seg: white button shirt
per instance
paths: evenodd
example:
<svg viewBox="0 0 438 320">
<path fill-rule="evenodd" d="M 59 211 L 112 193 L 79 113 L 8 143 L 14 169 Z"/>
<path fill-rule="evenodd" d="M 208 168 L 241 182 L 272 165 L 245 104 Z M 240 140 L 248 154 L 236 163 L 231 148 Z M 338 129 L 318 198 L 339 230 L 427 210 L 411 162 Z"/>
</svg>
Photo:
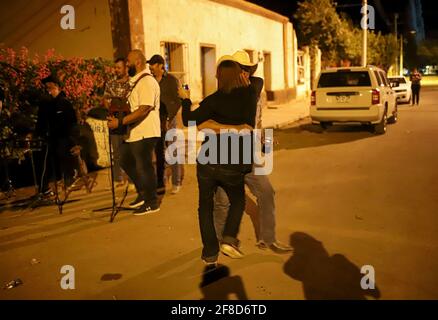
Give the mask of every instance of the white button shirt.
<svg viewBox="0 0 438 320">
<path fill-rule="evenodd" d="M 140 76 L 146 73 L 149 75 L 142 78 L 137 84 L 129 96 L 128 100 L 130 104 L 131 112 L 136 111 L 141 105 L 146 106 L 151 106 L 155 107 L 146 118 L 139 122 L 135 123 L 129 125 L 129 130 L 125 142 L 135 142 L 146 138 L 159 137 L 161 136 L 160 120 L 159 114 L 160 102 L 160 88 L 158 83 L 152 75 L 151 76 L 148 66 L 147 68 L 130 79 L 131 87 L 138 80 Z"/>
</svg>

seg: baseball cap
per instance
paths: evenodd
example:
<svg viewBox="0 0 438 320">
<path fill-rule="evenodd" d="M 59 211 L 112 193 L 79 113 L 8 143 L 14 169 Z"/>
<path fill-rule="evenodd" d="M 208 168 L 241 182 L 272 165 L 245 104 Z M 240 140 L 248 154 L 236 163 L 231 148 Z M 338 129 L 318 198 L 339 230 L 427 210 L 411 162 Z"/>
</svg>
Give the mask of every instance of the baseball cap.
<svg viewBox="0 0 438 320">
<path fill-rule="evenodd" d="M 159 64 L 163 64 L 164 66 L 165 62 L 164 59 L 161 55 L 155 54 L 157 55 L 153 55 L 147 62 L 148 64 L 153 65 L 157 63 Z"/>
</svg>

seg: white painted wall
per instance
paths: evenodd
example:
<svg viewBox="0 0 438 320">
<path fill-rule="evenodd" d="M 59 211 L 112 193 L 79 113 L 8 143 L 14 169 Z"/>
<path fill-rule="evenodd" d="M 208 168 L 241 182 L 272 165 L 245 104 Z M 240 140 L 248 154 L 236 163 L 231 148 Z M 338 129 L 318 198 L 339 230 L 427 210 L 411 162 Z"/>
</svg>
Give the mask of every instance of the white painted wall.
<svg viewBox="0 0 438 320">
<path fill-rule="evenodd" d="M 309 46 L 308 48 L 307 46 L 303 48 L 304 54 L 304 61 L 305 77 L 304 84 L 301 84 L 297 85 L 297 98 L 300 99 L 304 99 L 308 97 L 309 97 L 311 90 L 311 64 L 310 53 Z"/>
<path fill-rule="evenodd" d="M 11 47 L 18 50 L 23 46 L 28 48 L 31 56 L 36 53 L 42 55 L 46 53 L 48 49 L 54 48 L 56 52 L 66 58 L 75 57 L 93 58 L 98 57 L 109 59 L 113 58 L 111 31 L 111 21 L 108 0 L 72 0 L 68 1 L 62 0 L 16 0 L 12 1 L 0 0 L 0 46 Z M 60 25 L 61 18 L 65 15 L 60 13 L 60 9 L 66 4 L 73 6 L 75 13 L 75 30 L 63 30 Z"/>
<path fill-rule="evenodd" d="M 298 49 L 298 44 L 297 37 L 295 32 L 293 32 L 292 44 L 293 60 L 292 73 L 293 79 L 292 83 L 294 84 L 291 86 L 296 88 L 298 79 L 298 65 L 297 61 Z"/>
<path fill-rule="evenodd" d="M 285 88 L 284 77 L 283 40 L 283 23 L 238 9 L 207 0 L 143 0 L 143 8 L 145 43 L 145 52 L 147 59 L 156 53 L 160 53 L 160 41 L 187 43 L 187 59 L 188 77 L 193 99 L 199 101 L 202 97 L 201 65 L 200 48 L 201 44 L 211 44 L 216 45 L 216 58 L 226 54 L 230 54 L 240 49 L 249 49 L 261 52 L 266 51 L 271 52 L 272 66 L 272 90 L 280 90 Z M 263 76 L 263 63 L 260 62 L 256 75 Z"/>
<path fill-rule="evenodd" d="M 291 23 L 287 23 L 287 32 L 286 36 L 287 40 L 287 52 L 288 70 L 289 70 L 287 75 L 288 79 L 288 85 L 290 88 L 295 87 L 294 74 L 293 69 L 294 71 L 296 57 L 294 54 L 294 45 L 293 41 L 295 36 L 293 27 Z"/>
</svg>

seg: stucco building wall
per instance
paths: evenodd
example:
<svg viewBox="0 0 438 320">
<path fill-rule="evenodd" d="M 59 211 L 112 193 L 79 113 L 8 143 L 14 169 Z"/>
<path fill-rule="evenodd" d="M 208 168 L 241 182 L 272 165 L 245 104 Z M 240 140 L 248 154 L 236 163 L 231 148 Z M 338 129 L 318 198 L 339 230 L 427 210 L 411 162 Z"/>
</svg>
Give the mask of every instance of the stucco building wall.
<svg viewBox="0 0 438 320">
<path fill-rule="evenodd" d="M 75 8 L 75 30 L 63 30 L 60 25 L 63 15 L 60 11 L 61 7 L 66 4 L 64 0 L 15 0 L 13 1 L 0 1 L 0 45 L 17 49 L 23 46 L 27 46 L 31 54 L 36 53 L 43 54 L 49 49 L 54 48 L 56 52 L 67 58 L 77 56 L 86 58 L 101 57 L 112 60 L 117 52 L 129 52 L 129 47 L 143 50 L 148 58 L 157 53 L 165 54 L 165 43 L 182 43 L 183 67 L 185 74 L 181 76 L 182 81 L 190 86 L 194 100 L 199 101 L 215 88 L 215 61 L 221 56 L 242 49 L 249 50 L 254 61 L 260 62 L 256 74 L 264 78 L 269 99 L 284 102 L 301 94 L 303 90 L 297 82 L 297 59 L 298 45 L 294 28 L 287 18 L 271 11 L 242 0 L 72 0 L 67 3 Z M 207 48 L 208 56 L 200 52 L 202 47 Z M 121 10 L 125 19 L 116 19 Z M 128 37 L 131 41 L 119 41 L 121 37 Z M 121 25 L 119 20 L 123 20 L 125 24 Z"/>
<path fill-rule="evenodd" d="M 42 54 L 46 53 L 48 49 L 54 48 L 56 52 L 67 58 L 77 56 L 88 58 L 100 57 L 112 59 L 111 23 L 108 0 L 73 0 L 69 1 L 59 0 L 14 0 L 12 1 L 0 1 L 0 45 L 17 49 L 23 46 L 27 47 L 31 55 L 35 53 Z M 62 30 L 60 23 L 63 16 L 60 12 L 62 6 L 67 4 L 73 6 L 75 10 L 75 30 Z"/>
<path fill-rule="evenodd" d="M 202 100 L 201 46 L 209 45 L 215 48 L 216 59 L 225 54 L 231 54 L 238 49 L 245 49 L 253 51 L 254 59 L 260 61 L 256 75 L 264 77 L 263 54 L 270 53 L 271 67 L 271 91 L 282 90 L 287 88 L 285 79 L 293 79 L 291 67 L 285 78 L 285 61 L 284 38 L 288 40 L 286 46 L 291 57 L 287 56 L 287 60 L 292 64 L 292 25 L 286 22 L 286 38 L 283 33 L 284 23 L 215 1 L 203 0 L 142 0 L 142 9 L 145 43 L 145 53 L 148 58 L 157 53 L 163 54 L 163 42 L 179 43 L 184 45 L 184 62 L 187 81 L 192 90 L 194 100 Z"/>
</svg>

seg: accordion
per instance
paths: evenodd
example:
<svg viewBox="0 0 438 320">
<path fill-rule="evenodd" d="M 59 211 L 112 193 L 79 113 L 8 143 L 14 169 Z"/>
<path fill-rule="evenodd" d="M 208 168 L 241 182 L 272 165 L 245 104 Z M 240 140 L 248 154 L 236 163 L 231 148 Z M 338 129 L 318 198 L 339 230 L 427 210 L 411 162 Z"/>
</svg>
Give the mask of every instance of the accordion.
<svg viewBox="0 0 438 320">
<path fill-rule="evenodd" d="M 118 97 L 114 97 L 112 98 L 111 99 L 111 103 L 109 109 L 109 111 L 110 115 L 118 119 L 119 119 L 120 122 L 123 118 L 125 116 L 131 112 L 129 103 L 127 99 L 126 98 Z M 110 132 L 111 134 L 122 135 L 126 135 L 128 131 L 128 125 L 124 125 L 115 129 L 111 129 Z"/>
</svg>

